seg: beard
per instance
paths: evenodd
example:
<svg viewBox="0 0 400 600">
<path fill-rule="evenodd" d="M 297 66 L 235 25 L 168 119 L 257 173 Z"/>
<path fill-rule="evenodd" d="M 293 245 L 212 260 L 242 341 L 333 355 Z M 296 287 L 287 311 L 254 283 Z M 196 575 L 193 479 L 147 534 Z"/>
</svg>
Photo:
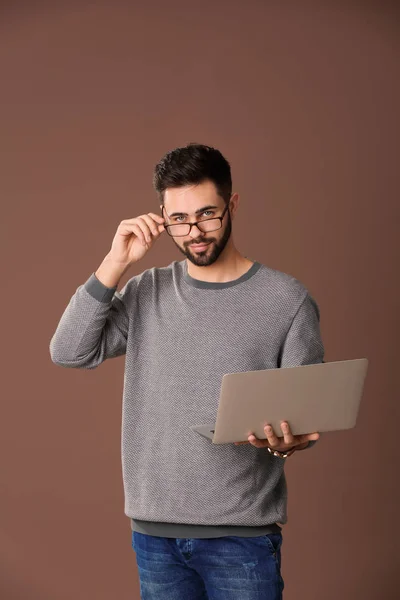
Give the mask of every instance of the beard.
<svg viewBox="0 0 400 600">
<path fill-rule="evenodd" d="M 196 266 L 208 266 L 216 262 L 216 261 L 225 248 L 230 238 L 232 229 L 230 212 L 228 210 L 228 222 L 222 237 L 219 241 L 211 238 L 201 238 L 188 242 L 182 247 L 180 247 L 173 237 L 173 241 L 182 254 Z M 199 244 L 203 242 L 209 244 L 205 251 L 199 252 L 193 252 L 190 248 L 190 244 Z"/>
</svg>

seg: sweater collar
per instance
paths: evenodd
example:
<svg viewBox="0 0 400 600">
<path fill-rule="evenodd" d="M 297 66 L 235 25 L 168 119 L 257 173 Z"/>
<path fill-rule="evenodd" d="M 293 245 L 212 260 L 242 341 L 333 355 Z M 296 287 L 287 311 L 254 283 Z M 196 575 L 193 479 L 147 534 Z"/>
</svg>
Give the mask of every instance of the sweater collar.
<svg viewBox="0 0 400 600">
<path fill-rule="evenodd" d="M 189 275 L 187 265 L 187 259 L 181 262 L 183 269 L 183 279 L 190 285 L 197 288 L 208 289 L 222 289 L 232 287 L 237 285 L 249 279 L 258 271 L 261 266 L 261 263 L 255 261 L 251 267 L 242 275 L 238 278 L 234 280 L 226 282 L 212 282 L 204 281 L 196 279 Z"/>
</svg>

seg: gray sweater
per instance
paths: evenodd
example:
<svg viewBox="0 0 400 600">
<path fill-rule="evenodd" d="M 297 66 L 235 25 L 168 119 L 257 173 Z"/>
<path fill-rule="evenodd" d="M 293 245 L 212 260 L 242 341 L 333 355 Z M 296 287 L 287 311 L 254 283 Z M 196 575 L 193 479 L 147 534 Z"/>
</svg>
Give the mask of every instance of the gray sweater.
<svg viewBox="0 0 400 600">
<path fill-rule="evenodd" d="M 254 536 L 279 531 L 287 521 L 287 490 L 284 468 L 285 461 L 251 445 L 215 444 L 191 430 L 190 425 L 215 422 L 222 376 L 226 373 L 293 366 L 324 362 L 324 350 L 320 334 L 318 306 L 304 285 L 292 276 L 255 262 L 244 276 L 226 283 L 209 283 L 192 278 L 187 272 L 187 260 L 182 260 L 161 268 L 151 268 L 131 278 L 121 290 L 104 286 L 93 273 L 85 283 L 76 289 L 65 310 L 50 343 L 50 353 L 53 362 L 64 367 L 94 369 L 107 359 L 125 355 L 125 368 L 122 418 L 122 465 L 125 500 L 124 512 L 131 520 L 131 529 L 144 533 L 169 537 L 218 537 L 227 535 Z"/>
</svg>

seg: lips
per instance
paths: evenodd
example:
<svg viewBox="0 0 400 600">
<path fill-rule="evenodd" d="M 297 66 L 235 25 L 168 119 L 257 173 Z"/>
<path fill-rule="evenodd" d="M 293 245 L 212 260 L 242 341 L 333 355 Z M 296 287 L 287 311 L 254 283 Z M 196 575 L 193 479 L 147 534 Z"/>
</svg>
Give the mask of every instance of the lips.
<svg viewBox="0 0 400 600">
<path fill-rule="evenodd" d="M 201 250 L 199 251 L 206 249 L 210 243 L 206 243 L 208 244 L 191 244 L 191 246 L 189 246 L 195 250 Z"/>
</svg>

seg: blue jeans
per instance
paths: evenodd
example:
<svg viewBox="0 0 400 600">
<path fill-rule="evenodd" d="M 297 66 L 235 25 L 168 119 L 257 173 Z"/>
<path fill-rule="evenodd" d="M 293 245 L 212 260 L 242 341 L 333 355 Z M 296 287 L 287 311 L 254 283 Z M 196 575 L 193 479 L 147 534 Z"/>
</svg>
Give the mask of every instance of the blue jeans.
<svg viewBox="0 0 400 600">
<path fill-rule="evenodd" d="M 216 538 L 170 538 L 154 536 L 132 531 L 132 547 L 135 551 L 139 575 L 141 600 L 281 600 L 284 584 L 281 574 L 281 551 L 282 537 L 281 533 L 250 537 L 227 536 Z"/>
</svg>

